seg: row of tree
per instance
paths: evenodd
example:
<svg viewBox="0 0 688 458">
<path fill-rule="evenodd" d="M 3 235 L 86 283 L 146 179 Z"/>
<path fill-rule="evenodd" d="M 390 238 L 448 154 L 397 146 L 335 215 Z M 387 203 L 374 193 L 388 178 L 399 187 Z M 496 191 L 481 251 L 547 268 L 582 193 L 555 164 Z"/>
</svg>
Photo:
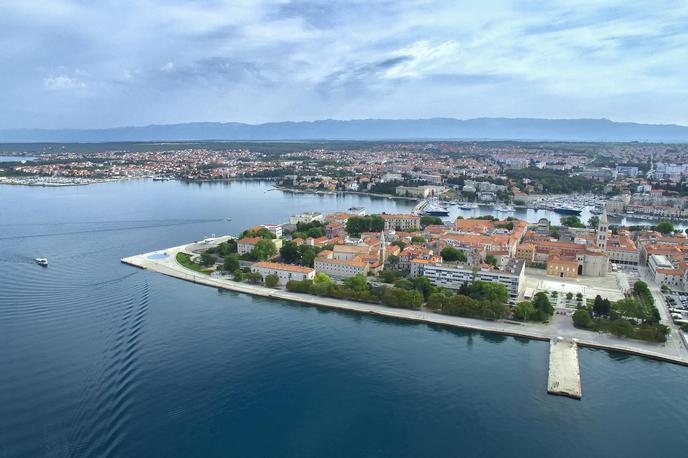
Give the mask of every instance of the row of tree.
<svg viewBox="0 0 688 458">
<path fill-rule="evenodd" d="M 632 294 L 615 302 L 604 299 L 597 295 L 591 305 L 581 308 L 574 313 L 573 318 L 574 325 L 580 328 L 601 331 L 608 331 L 619 337 L 636 338 L 649 341 L 665 342 L 669 331 L 667 327 L 659 323 L 660 315 L 648 286 L 645 282 L 638 281 L 634 284 Z"/>
</svg>

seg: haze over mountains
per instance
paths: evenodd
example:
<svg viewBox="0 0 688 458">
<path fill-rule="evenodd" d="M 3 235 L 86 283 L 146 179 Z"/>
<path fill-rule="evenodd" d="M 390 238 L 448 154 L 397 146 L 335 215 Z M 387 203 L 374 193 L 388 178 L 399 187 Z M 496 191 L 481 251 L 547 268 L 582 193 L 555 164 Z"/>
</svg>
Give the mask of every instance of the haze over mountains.
<svg viewBox="0 0 688 458">
<path fill-rule="evenodd" d="M 0 130 L 0 142 L 99 142 L 122 141 L 183 141 L 206 140 L 440 140 L 504 140 L 581 141 L 627 141 L 679 143 L 688 142 L 688 127 L 676 125 L 658 125 L 614 122 L 606 119 L 541 119 L 519 118 L 479 118 L 464 120 L 449 118 L 393 120 L 386 119 L 340 120 L 323 120 L 308 122 L 278 122 L 258 124 L 202 122 L 99 129 L 12 129 Z"/>
</svg>

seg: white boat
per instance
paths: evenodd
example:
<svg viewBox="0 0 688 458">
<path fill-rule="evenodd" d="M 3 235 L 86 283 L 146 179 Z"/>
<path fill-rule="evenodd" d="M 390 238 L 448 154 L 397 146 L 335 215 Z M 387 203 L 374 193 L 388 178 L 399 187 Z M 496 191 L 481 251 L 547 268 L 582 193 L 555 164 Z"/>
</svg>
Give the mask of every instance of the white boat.
<svg viewBox="0 0 688 458">
<path fill-rule="evenodd" d="M 43 266 L 48 266 L 48 260 L 45 258 L 37 258 L 34 260 L 36 264 Z"/>
<path fill-rule="evenodd" d="M 504 205 L 498 205 L 494 207 L 497 212 L 503 212 L 507 213 L 514 212 L 515 210 L 512 206 Z"/>
<path fill-rule="evenodd" d="M 466 210 L 470 210 L 477 209 L 479 204 L 467 202 L 462 202 L 458 204 L 460 208 Z"/>
<path fill-rule="evenodd" d="M 429 203 L 423 208 L 422 212 L 424 215 L 439 216 L 448 216 L 449 212 L 446 207 L 443 206 L 439 203 Z"/>
</svg>

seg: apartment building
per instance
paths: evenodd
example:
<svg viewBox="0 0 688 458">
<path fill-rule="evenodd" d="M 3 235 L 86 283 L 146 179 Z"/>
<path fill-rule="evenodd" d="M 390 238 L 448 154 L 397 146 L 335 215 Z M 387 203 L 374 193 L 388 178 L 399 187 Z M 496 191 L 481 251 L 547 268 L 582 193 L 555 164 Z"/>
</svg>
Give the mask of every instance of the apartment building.
<svg viewBox="0 0 688 458">
<path fill-rule="evenodd" d="M 438 264 L 431 264 L 425 265 L 423 269 L 424 275 L 435 285 L 451 289 L 458 290 L 463 284 L 472 282 L 476 280 L 490 282 L 495 282 L 504 285 L 508 290 L 511 303 L 515 303 L 518 299 L 521 290 L 524 284 L 525 268 L 525 262 L 521 260 L 510 259 L 506 265 L 500 269 L 488 267 L 483 267 L 475 271 L 470 265 L 454 263 Z"/>
</svg>

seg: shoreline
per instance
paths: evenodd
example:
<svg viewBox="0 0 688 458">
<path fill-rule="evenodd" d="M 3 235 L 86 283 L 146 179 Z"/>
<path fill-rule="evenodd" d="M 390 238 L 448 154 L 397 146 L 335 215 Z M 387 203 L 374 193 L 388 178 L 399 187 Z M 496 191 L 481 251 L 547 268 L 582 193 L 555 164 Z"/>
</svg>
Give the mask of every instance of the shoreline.
<svg viewBox="0 0 688 458">
<path fill-rule="evenodd" d="M 196 273 L 176 263 L 176 254 L 185 249 L 187 244 L 163 250 L 122 258 L 121 262 L 131 266 L 160 273 L 164 275 L 198 284 L 251 295 L 284 300 L 317 307 L 371 315 L 480 332 L 485 332 L 542 341 L 550 341 L 560 336 L 543 325 L 527 324 L 505 321 L 487 321 L 478 319 L 446 315 L 410 309 L 400 309 L 379 305 L 317 296 L 237 282 L 227 279 L 215 278 L 205 274 Z M 577 335 L 564 337 L 568 339 L 575 339 L 579 347 L 605 350 L 638 356 L 688 367 L 688 357 L 674 355 L 648 349 L 622 341 L 612 344 L 599 342 Z M 164 252 L 168 255 L 162 259 L 149 259 L 150 255 L 159 255 Z"/>
<path fill-rule="evenodd" d="M 361 195 L 382 198 L 403 200 L 415 202 L 420 202 L 420 199 L 409 197 L 389 195 L 389 194 L 372 193 L 359 191 L 352 191 L 342 190 L 334 191 L 312 190 L 285 187 L 277 185 L 273 188 L 285 192 L 289 192 L 307 194 L 314 194 L 331 195 L 344 194 Z"/>
</svg>

